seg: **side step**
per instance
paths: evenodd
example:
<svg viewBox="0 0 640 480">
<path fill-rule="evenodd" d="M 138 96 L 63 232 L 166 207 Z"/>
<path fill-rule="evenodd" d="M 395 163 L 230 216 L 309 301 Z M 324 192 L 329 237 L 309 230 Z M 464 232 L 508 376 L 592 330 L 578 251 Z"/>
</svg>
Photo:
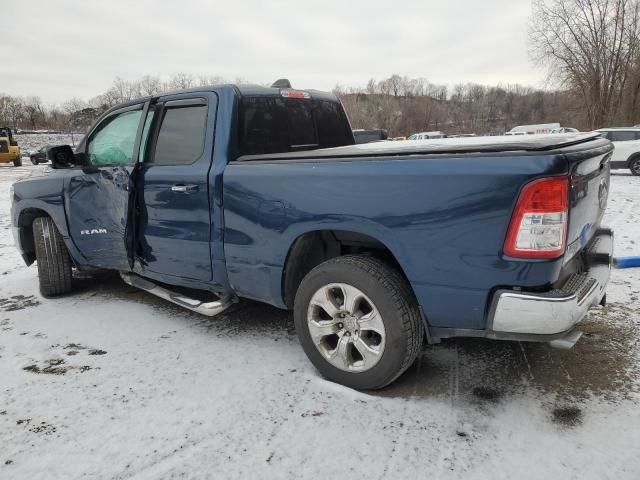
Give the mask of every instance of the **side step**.
<svg viewBox="0 0 640 480">
<path fill-rule="evenodd" d="M 168 290 L 144 278 L 129 272 L 120 272 L 120 275 L 124 282 L 134 287 L 139 288 L 182 307 L 203 315 L 210 316 L 215 316 L 230 307 L 234 302 L 234 296 L 230 294 L 224 294 L 218 300 L 211 302 L 203 302 L 199 300 L 187 297 L 179 293 Z"/>
</svg>

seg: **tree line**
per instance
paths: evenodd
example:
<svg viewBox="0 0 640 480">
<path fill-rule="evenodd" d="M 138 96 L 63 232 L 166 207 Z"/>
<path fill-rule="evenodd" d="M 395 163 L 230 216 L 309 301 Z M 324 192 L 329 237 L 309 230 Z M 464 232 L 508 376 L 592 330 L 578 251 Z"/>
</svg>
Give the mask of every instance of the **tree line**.
<svg viewBox="0 0 640 480">
<path fill-rule="evenodd" d="M 587 125 L 580 109 L 580 99 L 568 91 L 549 91 L 517 85 L 487 86 L 473 83 L 459 84 L 452 87 L 432 84 L 424 79 L 415 79 L 395 75 L 379 81 L 372 80 L 363 88 L 335 88 L 354 128 L 385 128 L 391 136 L 403 136 L 422 131 L 443 131 L 449 134 L 502 134 L 517 125 L 553 122 L 558 122 L 565 126 L 583 128 Z"/>
<path fill-rule="evenodd" d="M 383 79 L 371 79 L 365 86 L 353 87 L 337 86 L 334 91 L 342 101 L 353 128 L 384 128 L 393 137 L 422 131 L 439 130 L 449 133 L 502 134 L 516 125 L 557 122 L 564 126 L 587 130 L 608 126 L 627 126 L 640 123 L 640 0 L 534 0 L 529 32 L 529 53 L 531 60 L 548 74 L 550 88 L 542 89 L 516 85 L 487 86 L 474 83 L 462 83 L 452 86 L 434 84 L 423 78 L 412 78 L 395 74 Z M 73 98 L 59 105 L 46 104 L 38 97 L 18 97 L 0 94 L 0 124 L 22 129 L 46 129 L 81 132 L 86 130 L 100 114 L 109 108 L 122 102 L 166 91 L 226 82 L 223 78 L 215 76 L 196 76 L 186 73 L 176 73 L 167 80 L 148 75 L 136 80 L 127 80 L 117 77 L 107 91 L 88 100 Z M 241 78 L 233 83 L 243 83 Z"/>
<path fill-rule="evenodd" d="M 406 135 L 421 131 L 440 130 L 451 133 L 501 134 L 519 124 L 559 122 L 563 125 L 584 129 L 590 127 L 587 113 L 581 106 L 581 98 L 569 90 L 542 90 L 519 85 L 487 86 L 471 83 L 450 86 L 432 84 L 426 80 L 393 75 L 383 80 L 372 80 L 363 88 L 337 86 L 334 91 L 342 101 L 353 128 L 384 128 L 393 136 Z M 136 80 L 115 79 L 112 86 L 104 93 L 88 100 L 73 98 L 59 105 L 46 104 L 38 97 L 18 97 L 0 94 L 0 124 L 23 130 L 35 130 L 44 129 L 65 132 L 85 132 L 104 111 L 122 102 L 171 90 L 224 83 L 224 79 L 217 77 L 196 77 L 186 74 L 178 74 L 165 82 L 152 75 Z M 640 118 L 635 118 L 637 124 Z"/>
<path fill-rule="evenodd" d="M 197 77 L 187 73 L 176 73 L 164 82 L 160 77 L 147 75 L 137 80 L 127 80 L 119 77 L 115 78 L 111 87 L 106 91 L 88 100 L 73 97 L 60 104 L 48 104 L 42 101 L 40 97 L 34 96 L 25 97 L 8 95 L 0 93 L 0 125 L 25 130 L 39 130 L 44 129 L 65 132 L 85 132 L 101 114 L 115 105 L 138 98 L 158 94 L 162 92 L 215 84 L 225 83 L 221 77 L 211 76 L 201 76 Z M 242 83 L 242 79 L 237 79 L 238 83 Z"/>
</svg>

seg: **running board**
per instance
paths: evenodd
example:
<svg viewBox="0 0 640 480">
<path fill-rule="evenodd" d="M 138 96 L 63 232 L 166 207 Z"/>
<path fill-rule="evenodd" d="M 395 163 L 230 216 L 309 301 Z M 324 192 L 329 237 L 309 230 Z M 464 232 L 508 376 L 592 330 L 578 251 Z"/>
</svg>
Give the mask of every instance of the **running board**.
<svg viewBox="0 0 640 480">
<path fill-rule="evenodd" d="M 218 300 L 211 302 L 203 302 L 199 300 L 187 297 L 179 293 L 168 290 L 144 278 L 129 272 L 120 272 L 120 275 L 124 282 L 131 286 L 141 289 L 177 305 L 203 315 L 210 316 L 215 316 L 230 307 L 234 302 L 234 297 L 230 294 L 223 294 Z"/>
</svg>

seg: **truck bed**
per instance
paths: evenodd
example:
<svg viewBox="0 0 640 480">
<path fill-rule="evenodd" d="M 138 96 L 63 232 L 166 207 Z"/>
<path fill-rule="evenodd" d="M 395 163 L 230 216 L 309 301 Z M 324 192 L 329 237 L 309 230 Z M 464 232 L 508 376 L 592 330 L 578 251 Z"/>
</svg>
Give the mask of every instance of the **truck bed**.
<svg viewBox="0 0 640 480">
<path fill-rule="evenodd" d="M 528 135 L 516 136 L 495 136 L 402 141 L 383 141 L 371 143 L 338 147 L 273 154 L 247 155 L 239 157 L 236 161 L 286 160 L 301 159 L 315 159 L 355 157 L 399 156 L 435 154 L 463 154 L 486 153 L 523 152 L 556 152 L 561 149 L 574 146 L 591 141 L 599 137 L 599 132 L 579 132 L 581 133 Z"/>
</svg>

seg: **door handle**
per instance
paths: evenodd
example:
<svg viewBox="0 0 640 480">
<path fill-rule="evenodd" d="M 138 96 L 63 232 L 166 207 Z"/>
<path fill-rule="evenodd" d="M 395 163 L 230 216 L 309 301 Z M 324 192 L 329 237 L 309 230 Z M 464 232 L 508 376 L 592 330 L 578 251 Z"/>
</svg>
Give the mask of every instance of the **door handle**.
<svg viewBox="0 0 640 480">
<path fill-rule="evenodd" d="M 187 193 L 194 192 L 198 190 L 198 186 L 196 185 L 191 184 L 187 185 L 181 184 L 176 184 L 171 187 L 172 192 L 183 193 Z"/>
</svg>

